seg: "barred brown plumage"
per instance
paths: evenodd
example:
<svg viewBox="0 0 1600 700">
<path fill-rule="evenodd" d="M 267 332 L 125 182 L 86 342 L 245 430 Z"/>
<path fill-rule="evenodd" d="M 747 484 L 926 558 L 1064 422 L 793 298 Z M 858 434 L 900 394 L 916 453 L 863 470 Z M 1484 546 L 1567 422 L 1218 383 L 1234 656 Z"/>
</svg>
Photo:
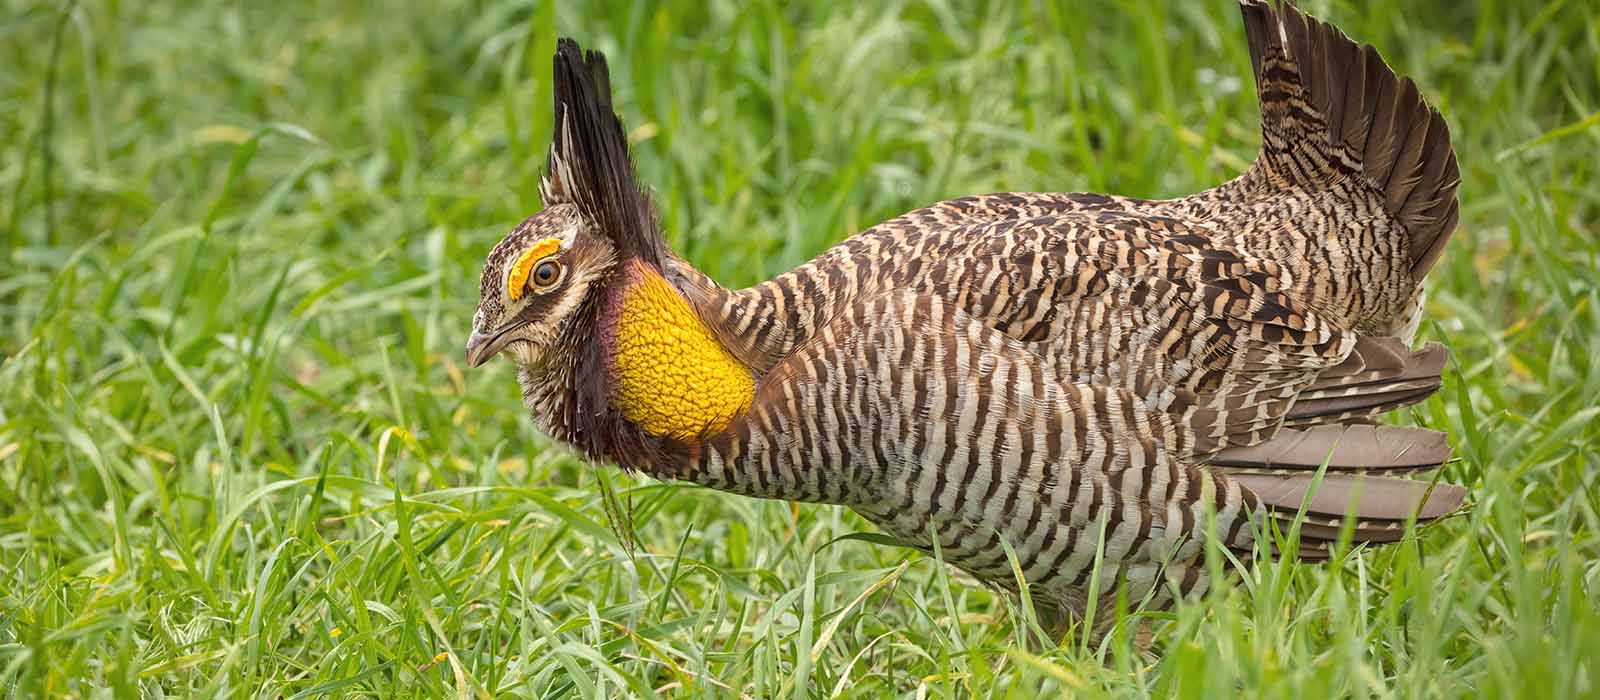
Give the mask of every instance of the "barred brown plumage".
<svg viewBox="0 0 1600 700">
<path fill-rule="evenodd" d="M 751 496 L 847 505 L 911 546 L 940 549 L 948 562 L 1000 587 L 1015 587 L 1007 544 L 1037 600 L 1070 618 L 1087 607 L 1090 589 L 1162 606 L 1209 585 L 1201 557 L 1208 537 L 1249 561 L 1269 529 L 1300 525 L 1296 557 L 1324 560 L 1345 528 L 1357 543 L 1396 541 L 1410 519 L 1427 522 L 1456 510 L 1466 495 L 1460 487 L 1397 477 L 1437 469 L 1451 453 L 1443 432 L 1376 424 L 1378 415 L 1421 401 L 1440 387 L 1446 352 L 1437 344 L 1409 348 L 1422 310 L 1422 281 L 1456 224 L 1458 171 L 1444 122 L 1373 50 L 1287 5 L 1241 1 L 1261 106 L 1263 141 L 1257 163 L 1231 182 L 1186 198 L 1153 201 L 1086 193 L 998 193 L 943 201 L 865 230 L 795 269 L 743 291 L 724 288 L 666 249 L 653 206 L 635 181 L 622 124 L 612 112 L 604 58 L 563 39 L 555 59 L 557 133 L 542 191 L 547 208 L 505 237 L 486 262 L 467 360 L 475 365 L 506 349 L 517 363 L 525 402 L 542 428 L 596 460 Z M 508 264 L 531 264 L 529 249 L 567 268 L 557 283 L 507 292 Z M 641 284 L 681 295 L 692 311 L 672 318 L 633 304 Z M 731 358 L 714 369 L 683 365 L 696 357 Z"/>
</svg>

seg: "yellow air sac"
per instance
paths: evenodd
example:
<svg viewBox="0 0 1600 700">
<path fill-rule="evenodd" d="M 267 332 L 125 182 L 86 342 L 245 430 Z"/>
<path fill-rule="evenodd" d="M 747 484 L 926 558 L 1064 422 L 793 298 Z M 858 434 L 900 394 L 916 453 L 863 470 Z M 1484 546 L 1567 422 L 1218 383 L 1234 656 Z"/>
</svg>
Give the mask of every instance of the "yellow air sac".
<svg viewBox="0 0 1600 700">
<path fill-rule="evenodd" d="M 612 359 L 615 383 L 614 403 L 626 418 L 653 435 L 687 441 L 722 430 L 751 404 L 755 382 L 749 370 L 727 351 L 680 294 L 659 273 L 635 260 L 625 274 L 625 285 L 617 298 Z"/>
</svg>

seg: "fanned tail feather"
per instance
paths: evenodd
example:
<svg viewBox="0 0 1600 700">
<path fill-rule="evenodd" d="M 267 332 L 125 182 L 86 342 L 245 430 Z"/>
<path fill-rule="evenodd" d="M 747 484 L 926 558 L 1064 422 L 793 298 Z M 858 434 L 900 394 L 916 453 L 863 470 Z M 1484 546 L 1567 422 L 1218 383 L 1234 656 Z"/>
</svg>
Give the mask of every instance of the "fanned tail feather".
<svg viewBox="0 0 1600 700">
<path fill-rule="evenodd" d="M 1460 509 L 1467 491 L 1460 486 L 1404 477 L 1432 473 L 1451 458 L 1445 433 L 1377 424 L 1378 416 L 1421 402 L 1439 389 L 1448 355 L 1443 346 L 1407 347 L 1423 309 L 1422 281 L 1458 224 L 1459 169 L 1443 117 L 1423 100 L 1414 82 L 1393 72 L 1372 46 L 1358 44 L 1330 25 L 1304 15 L 1288 1 L 1240 0 L 1261 112 L 1262 147 L 1254 166 L 1235 181 L 1183 202 L 1195 211 L 1280 200 L 1337 210 L 1328 229 L 1309 228 L 1294 242 L 1333 248 L 1333 260 L 1358 262 L 1328 274 L 1305 265 L 1285 267 L 1295 275 L 1285 283 L 1265 278 L 1249 282 L 1297 303 L 1279 303 L 1272 294 L 1257 294 L 1227 320 L 1244 326 L 1262 346 L 1229 358 L 1229 365 L 1194 373 L 1188 389 L 1163 407 L 1190 436 L 1184 447 L 1217 476 L 1241 492 L 1258 521 L 1282 532 L 1299 526 L 1299 550 L 1282 554 L 1315 560 L 1327 559 L 1345 531 L 1358 544 L 1397 541 L 1411 522 L 1428 523 Z M 1287 264 L 1300 248 L 1277 241 L 1277 226 L 1290 226 L 1299 212 L 1285 204 L 1284 220 L 1237 235 L 1218 233 L 1256 256 Z M 1243 555 L 1260 545 L 1246 537 L 1228 545 Z M 1243 282 L 1206 278 L 1202 282 L 1219 287 Z M 1353 285 L 1370 285 L 1373 295 L 1352 294 Z M 1209 253 L 1204 262 L 1223 266 L 1226 257 Z"/>
<path fill-rule="evenodd" d="M 1399 339 L 1362 337 L 1342 363 L 1323 372 L 1295 400 L 1280 429 L 1265 441 L 1229 446 L 1210 456 L 1207 463 L 1253 495 L 1267 516 L 1269 525 L 1287 533 L 1304 503 L 1297 558 L 1314 561 L 1327 560 L 1347 523 L 1354 543 L 1384 543 L 1400 540 L 1410 516 L 1425 524 L 1457 510 L 1466 496 L 1464 487 L 1396 477 L 1429 473 L 1449 461 L 1451 452 L 1445 433 L 1426 429 L 1361 423 L 1384 413 L 1422 400 L 1440 388 L 1447 351 L 1436 343 L 1412 352 Z M 1326 471 L 1319 483 L 1318 471 Z"/>
<path fill-rule="evenodd" d="M 1311 561 L 1327 560 L 1347 524 L 1354 544 L 1395 542 L 1401 538 L 1411 517 L 1423 525 L 1457 511 L 1465 499 L 1466 489 L 1457 485 L 1394 477 L 1432 472 L 1448 461 L 1451 453 L 1444 433 L 1419 428 L 1373 425 L 1328 425 L 1303 430 L 1284 429 L 1272 439 L 1259 444 L 1225 449 L 1213 456 L 1208 464 L 1251 494 L 1267 518 L 1266 524 L 1287 534 L 1301 513 L 1298 558 Z"/>
<path fill-rule="evenodd" d="M 1372 46 L 1355 43 L 1334 26 L 1305 15 L 1291 4 L 1264 0 L 1240 0 L 1262 115 L 1263 148 L 1256 167 L 1263 170 L 1267 180 L 1287 187 L 1330 188 L 1350 178 L 1361 182 L 1381 197 L 1385 211 L 1403 226 L 1409 238 L 1409 272 L 1419 282 L 1439 257 L 1459 219 L 1458 189 L 1460 174 L 1444 118 L 1423 100 L 1413 80 L 1396 75 Z"/>
</svg>

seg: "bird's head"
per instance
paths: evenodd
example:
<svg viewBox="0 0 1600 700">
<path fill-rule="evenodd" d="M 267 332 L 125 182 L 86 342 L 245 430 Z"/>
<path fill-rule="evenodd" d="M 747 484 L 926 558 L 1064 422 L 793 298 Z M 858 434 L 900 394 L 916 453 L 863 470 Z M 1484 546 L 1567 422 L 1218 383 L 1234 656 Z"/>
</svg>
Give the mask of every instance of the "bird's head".
<svg viewBox="0 0 1600 700">
<path fill-rule="evenodd" d="M 523 369 L 536 369 L 584 342 L 592 331 L 592 317 L 606 290 L 614 283 L 619 263 L 635 259 L 659 268 L 665 248 L 654 208 L 635 180 L 624 127 L 612 108 L 608 71 L 603 54 L 583 51 L 571 39 L 560 40 L 554 62 L 555 132 L 540 190 L 546 208 L 515 227 L 488 255 L 480 279 L 480 298 L 466 350 L 466 363 L 477 367 L 502 352 Z"/>
<path fill-rule="evenodd" d="M 467 364 L 476 367 L 503 352 L 520 367 L 535 367 L 550 359 L 551 353 L 570 334 L 582 332 L 579 322 L 593 295 L 603 290 L 616 263 L 616 247 L 572 203 L 558 203 L 523 221 L 496 245 L 487 258 L 480 277 L 480 297 L 466 351 Z"/>
</svg>

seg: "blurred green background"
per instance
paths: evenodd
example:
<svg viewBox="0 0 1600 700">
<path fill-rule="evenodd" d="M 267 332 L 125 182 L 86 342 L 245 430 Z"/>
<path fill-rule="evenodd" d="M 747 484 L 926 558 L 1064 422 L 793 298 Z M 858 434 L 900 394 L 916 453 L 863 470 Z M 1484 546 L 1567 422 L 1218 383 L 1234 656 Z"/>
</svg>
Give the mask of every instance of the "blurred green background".
<svg viewBox="0 0 1600 700">
<path fill-rule="evenodd" d="M 1340 697 L 1579 697 L 1600 694 L 1600 476 L 1600 322 L 1595 278 L 1600 250 L 1600 9 L 1591 2 L 1304 2 L 1308 9 L 1379 49 L 1449 120 L 1462 166 L 1463 222 L 1434 276 L 1425 334 L 1454 348 L 1445 390 L 1413 412 L 1416 422 L 1451 431 L 1460 459 L 1446 475 L 1475 489 L 1476 509 L 1406 544 L 1325 568 L 1278 564 L 1162 617 L 1160 663 L 1142 661 L 1124 639 L 1051 648 L 1027 638 L 1005 600 L 960 582 L 931 557 L 839 537 L 869 528 L 843 509 L 741 499 L 582 465 L 532 429 L 507 362 L 467 373 L 460 363 L 483 255 L 513 224 L 534 211 L 550 125 L 549 59 L 558 33 L 608 53 L 642 179 L 654 189 L 672 245 L 723 283 L 741 287 L 793 266 L 866 225 L 942 198 L 994 190 L 1095 190 L 1147 197 L 1180 196 L 1236 175 L 1254 156 L 1257 120 L 1242 30 L 1231 2 L 613 2 L 271 3 L 6 0 L 0 18 L 0 697 L 868 697 Z"/>
</svg>

